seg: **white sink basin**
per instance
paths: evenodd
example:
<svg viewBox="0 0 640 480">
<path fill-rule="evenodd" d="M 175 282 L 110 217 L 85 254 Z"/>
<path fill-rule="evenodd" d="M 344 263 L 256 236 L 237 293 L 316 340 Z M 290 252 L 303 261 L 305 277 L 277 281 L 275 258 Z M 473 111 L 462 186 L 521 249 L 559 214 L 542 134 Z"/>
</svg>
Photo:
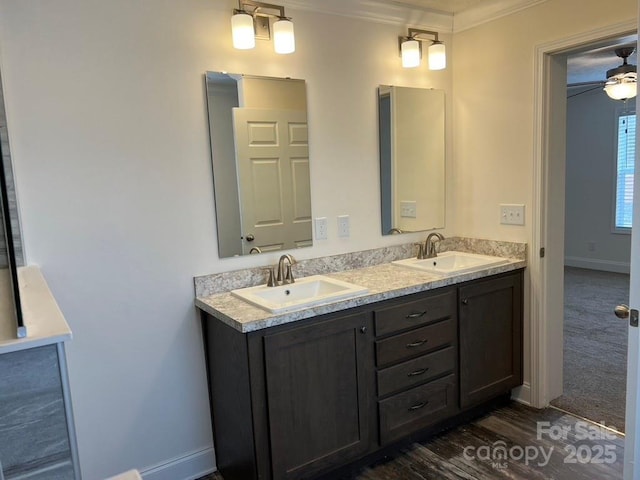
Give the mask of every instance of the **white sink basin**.
<svg viewBox="0 0 640 480">
<path fill-rule="evenodd" d="M 451 251 L 438 254 L 436 258 L 422 259 L 412 258 L 403 260 L 393 261 L 392 264 L 403 267 L 415 269 L 438 275 L 451 275 L 469 272 L 500 265 L 508 263 L 508 259 L 497 257 L 481 255 L 463 252 Z"/>
<path fill-rule="evenodd" d="M 368 293 L 367 288 L 320 275 L 299 278 L 292 284 L 270 287 L 263 285 L 230 291 L 233 295 L 272 313 L 284 313 L 289 311 L 318 305 L 346 299 Z"/>
</svg>

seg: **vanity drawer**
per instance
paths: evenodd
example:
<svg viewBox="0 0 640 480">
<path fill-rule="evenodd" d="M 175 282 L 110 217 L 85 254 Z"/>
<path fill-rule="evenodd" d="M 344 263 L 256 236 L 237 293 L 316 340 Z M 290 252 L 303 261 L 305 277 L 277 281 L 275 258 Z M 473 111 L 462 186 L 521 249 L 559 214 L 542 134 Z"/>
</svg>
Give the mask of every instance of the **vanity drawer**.
<svg viewBox="0 0 640 480">
<path fill-rule="evenodd" d="M 449 290 L 443 293 L 434 294 L 421 299 L 375 310 L 374 312 L 376 335 L 381 336 L 404 330 L 446 318 L 455 315 L 456 309 L 456 299 L 455 290 Z"/>
<path fill-rule="evenodd" d="M 457 397 L 456 376 L 452 374 L 442 378 L 378 402 L 379 406 L 380 430 L 380 436 L 381 444 L 388 444 L 406 435 L 413 433 L 449 416 L 457 411 Z"/>
<path fill-rule="evenodd" d="M 449 347 L 402 363 L 382 370 L 378 371 L 377 375 L 378 385 L 378 395 L 383 396 L 421 383 L 446 373 L 452 373 L 455 368 L 455 348 Z"/>
<path fill-rule="evenodd" d="M 455 323 L 451 317 L 443 321 L 384 339 L 376 341 L 376 358 L 378 367 L 389 365 L 394 363 L 426 353 L 440 347 L 455 343 L 456 333 Z"/>
</svg>

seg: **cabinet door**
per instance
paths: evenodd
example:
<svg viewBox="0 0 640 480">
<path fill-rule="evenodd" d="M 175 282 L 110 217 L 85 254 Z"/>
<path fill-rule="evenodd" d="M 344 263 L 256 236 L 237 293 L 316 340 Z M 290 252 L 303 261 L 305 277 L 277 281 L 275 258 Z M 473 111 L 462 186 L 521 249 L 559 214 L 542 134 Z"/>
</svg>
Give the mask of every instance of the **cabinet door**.
<svg viewBox="0 0 640 480">
<path fill-rule="evenodd" d="M 470 407 L 504 393 L 517 386 L 522 384 L 522 272 L 493 279 L 483 280 L 459 288 L 460 362 L 460 391 L 462 408 Z"/>
<path fill-rule="evenodd" d="M 363 455 L 372 449 L 376 436 L 374 389 L 372 321 L 369 313 L 360 313 L 264 336 L 265 360 L 273 478 L 303 478 L 327 470 Z"/>
</svg>

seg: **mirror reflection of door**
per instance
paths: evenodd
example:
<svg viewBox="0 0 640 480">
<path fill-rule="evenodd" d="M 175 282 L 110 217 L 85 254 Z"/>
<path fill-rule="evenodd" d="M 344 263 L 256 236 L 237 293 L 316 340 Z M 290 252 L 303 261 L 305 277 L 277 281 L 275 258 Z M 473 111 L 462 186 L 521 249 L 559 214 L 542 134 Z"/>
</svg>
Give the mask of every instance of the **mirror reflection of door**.
<svg viewBox="0 0 640 480">
<path fill-rule="evenodd" d="M 312 245 L 311 207 L 306 89 L 305 81 L 285 78 L 277 78 L 214 72 L 207 72 L 205 76 L 213 174 L 218 250 L 220 258 L 284 249 L 300 248 Z M 242 126 L 236 125 L 242 115 Z"/>
<path fill-rule="evenodd" d="M 242 223 L 243 254 L 248 254 L 252 248 L 257 248 L 262 252 L 311 246 L 311 212 L 306 111 L 244 108 L 234 108 L 233 112 L 239 197 Z"/>
</svg>

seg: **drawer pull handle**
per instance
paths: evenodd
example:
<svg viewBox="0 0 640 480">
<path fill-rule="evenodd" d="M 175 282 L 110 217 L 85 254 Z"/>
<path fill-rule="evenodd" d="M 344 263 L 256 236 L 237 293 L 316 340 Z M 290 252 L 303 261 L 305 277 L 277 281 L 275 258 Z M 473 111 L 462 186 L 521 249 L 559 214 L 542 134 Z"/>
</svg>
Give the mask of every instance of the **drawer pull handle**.
<svg viewBox="0 0 640 480">
<path fill-rule="evenodd" d="M 406 345 L 407 348 L 413 348 L 421 346 L 428 342 L 428 339 L 423 339 L 425 340 L 420 340 Z"/>
<path fill-rule="evenodd" d="M 428 366 L 427 368 L 424 368 L 416 370 L 407 374 L 408 377 L 418 376 L 423 374 L 427 372 L 429 370 Z"/>
<path fill-rule="evenodd" d="M 412 406 L 408 408 L 408 411 L 413 411 L 418 410 L 424 407 L 429 403 L 428 401 L 424 401 L 424 402 L 419 403 Z"/>
<path fill-rule="evenodd" d="M 406 318 L 409 319 L 414 319 L 419 318 L 425 315 L 426 315 L 427 311 L 425 310 L 426 311 L 417 312 L 406 315 Z"/>
</svg>

